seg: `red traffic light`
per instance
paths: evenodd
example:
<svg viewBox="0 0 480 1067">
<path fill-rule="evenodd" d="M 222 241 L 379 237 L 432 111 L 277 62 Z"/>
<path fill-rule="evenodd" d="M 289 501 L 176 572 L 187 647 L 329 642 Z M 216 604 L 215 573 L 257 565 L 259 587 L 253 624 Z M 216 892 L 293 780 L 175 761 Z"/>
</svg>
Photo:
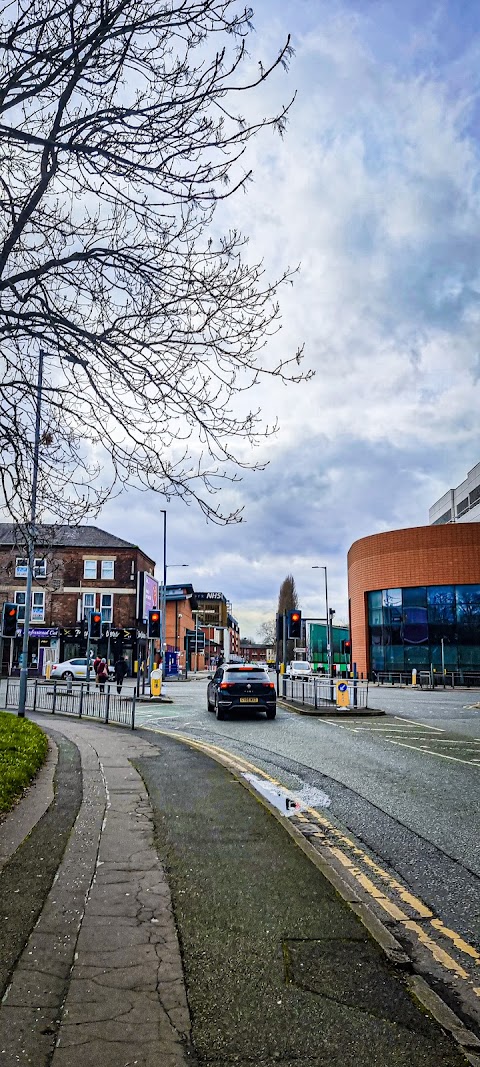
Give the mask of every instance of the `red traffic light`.
<svg viewBox="0 0 480 1067">
<path fill-rule="evenodd" d="M 298 622 L 301 617 L 301 616 L 300 612 L 292 612 L 290 617 L 292 621 L 297 622 Z"/>
<path fill-rule="evenodd" d="M 159 612 L 155 612 L 153 610 L 150 614 L 150 619 L 155 622 L 159 621 L 160 617 L 160 616 Z"/>
<path fill-rule="evenodd" d="M 101 615 L 98 613 L 93 613 L 93 615 L 92 617 L 94 622 L 97 623 L 101 621 Z"/>
<path fill-rule="evenodd" d="M 15 617 L 17 612 L 17 609 L 12 607 L 7 613 L 6 613 L 8 617 Z"/>
</svg>

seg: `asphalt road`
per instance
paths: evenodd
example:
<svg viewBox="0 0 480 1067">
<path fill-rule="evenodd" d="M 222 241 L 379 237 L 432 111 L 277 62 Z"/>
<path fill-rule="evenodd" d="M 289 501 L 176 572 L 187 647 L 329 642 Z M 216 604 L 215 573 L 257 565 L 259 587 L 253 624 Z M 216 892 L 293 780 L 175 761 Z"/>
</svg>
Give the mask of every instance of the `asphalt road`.
<svg viewBox="0 0 480 1067">
<path fill-rule="evenodd" d="M 303 717 L 279 708 L 273 723 L 254 713 L 220 722 L 206 710 L 206 678 L 186 683 L 168 683 L 161 691 L 173 696 L 174 705 L 138 706 L 136 722 L 211 742 L 241 756 L 276 779 L 339 826 L 348 829 L 365 848 L 459 934 L 480 951 L 480 852 L 478 843 L 480 750 L 480 709 L 469 708 L 478 692 L 414 693 L 407 690 L 373 690 L 371 704 L 396 710 L 382 717 L 350 719 Z"/>
</svg>

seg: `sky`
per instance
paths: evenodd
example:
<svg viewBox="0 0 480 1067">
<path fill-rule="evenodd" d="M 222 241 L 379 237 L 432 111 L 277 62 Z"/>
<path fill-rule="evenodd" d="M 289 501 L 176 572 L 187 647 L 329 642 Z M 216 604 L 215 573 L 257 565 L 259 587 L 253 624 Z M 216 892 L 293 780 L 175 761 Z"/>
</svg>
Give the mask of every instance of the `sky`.
<svg viewBox="0 0 480 1067">
<path fill-rule="evenodd" d="M 221 591 L 227 596 L 244 637 L 258 638 L 261 623 L 274 618 L 281 581 L 292 573 L 303 615 L 315 618 L 325 613 L 325 571 L 327 567 L 329 601 L 338 622 L 348 619 L 346 552 L 357 538 L 380 531 L 428 523 L 428 509 L 446 490 L 459 484 L 480 458 L 478 427 L 480 380 L 480 150 L 480 9 L 477 2 L 415 0 L 345 3 L 317 0 L 257 0 L 249 49 L 252 68 L 276 54 L 289 31 L 295 51 L 288 73 L 279 70 L 264 86 L 254 104 L 268 112 L 297 92 L 284 139 L 269 131 L 248 147 L 254 178 L 246 193 L 224 203 L 215 220 L 218 227 L 238 226 L 249 238 L 248 259 L 264 259 L 266 274 L 273 279 L 289 266 L 301 265 L 293 283 L 279 293 L 283 328 L 270 344 L 285 357 L 304 344 L 304 368 L 316 371 L 310 382 L 287 386 L 270 379 L 248 396 L 249 406 L 260 404 L 267 420 L 279 416 L 279 433 L 262 443 L 251 458 L 268 464 L 265 470 L 245 473 L 242 481 L 223 490 L 222 506 L 243 507 L 243 522 L 223 527 L 207 522 L 198 508 L 132 490 L 106 503 L 96 524 L 138 544 L 156 561 L 160 579 L 163 566 L 163 507 L 167 510 L 167 581 L 189 581 L 196 590 Z"/>
</svg>

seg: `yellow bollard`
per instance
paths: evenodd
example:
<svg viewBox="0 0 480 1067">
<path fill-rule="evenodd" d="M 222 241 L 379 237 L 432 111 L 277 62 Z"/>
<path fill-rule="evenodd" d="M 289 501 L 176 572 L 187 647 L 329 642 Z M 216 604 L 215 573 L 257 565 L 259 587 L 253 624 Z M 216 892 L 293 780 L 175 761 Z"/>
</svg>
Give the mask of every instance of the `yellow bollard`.
<svg viewBox="0 0 480 1067">
<path fill-rule="evenodd" d="M 150 677 L 150 695 L 154 697 L 158 697 L 161 693 L 162 679 L 162 669 L 152 670 Z"/>
</svg>

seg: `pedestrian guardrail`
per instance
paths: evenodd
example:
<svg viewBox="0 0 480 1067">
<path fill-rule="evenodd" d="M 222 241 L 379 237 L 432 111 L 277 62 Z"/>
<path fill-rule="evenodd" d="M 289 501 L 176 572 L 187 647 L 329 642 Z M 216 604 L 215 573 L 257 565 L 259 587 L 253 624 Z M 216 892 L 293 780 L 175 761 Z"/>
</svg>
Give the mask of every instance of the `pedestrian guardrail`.
<svg viewBox="0 0 480 1067">
<path fill-rule="evenodd" d="M 368 708 L 368 682 L 355 679 L 346 680 L 345 678 L 312 677 L 307 679 L 291 679 L 281 674 L 279 686 L 279 696 L 316 708 L 324 707 L 337 708 L 337 683 L 340 681 L 347 686 L 350 708 Z"/>
<path fill-rule="evenodd" d="M 53 682 L 46 683 L 35 680 L 27 682 L 26 705 L 27 710 L 82 717 L 94 718 L 107 724 L 111 722 L 135 729 L 135 692 L 130 690 L 128 695 L 122 695 L 111 691 L 108 687 L 103 692 L 85 683 L 77 685 Z M 7 679 L 6 708 L 18 708 L 20 683 L 16 680 Z"/>
</svg>

